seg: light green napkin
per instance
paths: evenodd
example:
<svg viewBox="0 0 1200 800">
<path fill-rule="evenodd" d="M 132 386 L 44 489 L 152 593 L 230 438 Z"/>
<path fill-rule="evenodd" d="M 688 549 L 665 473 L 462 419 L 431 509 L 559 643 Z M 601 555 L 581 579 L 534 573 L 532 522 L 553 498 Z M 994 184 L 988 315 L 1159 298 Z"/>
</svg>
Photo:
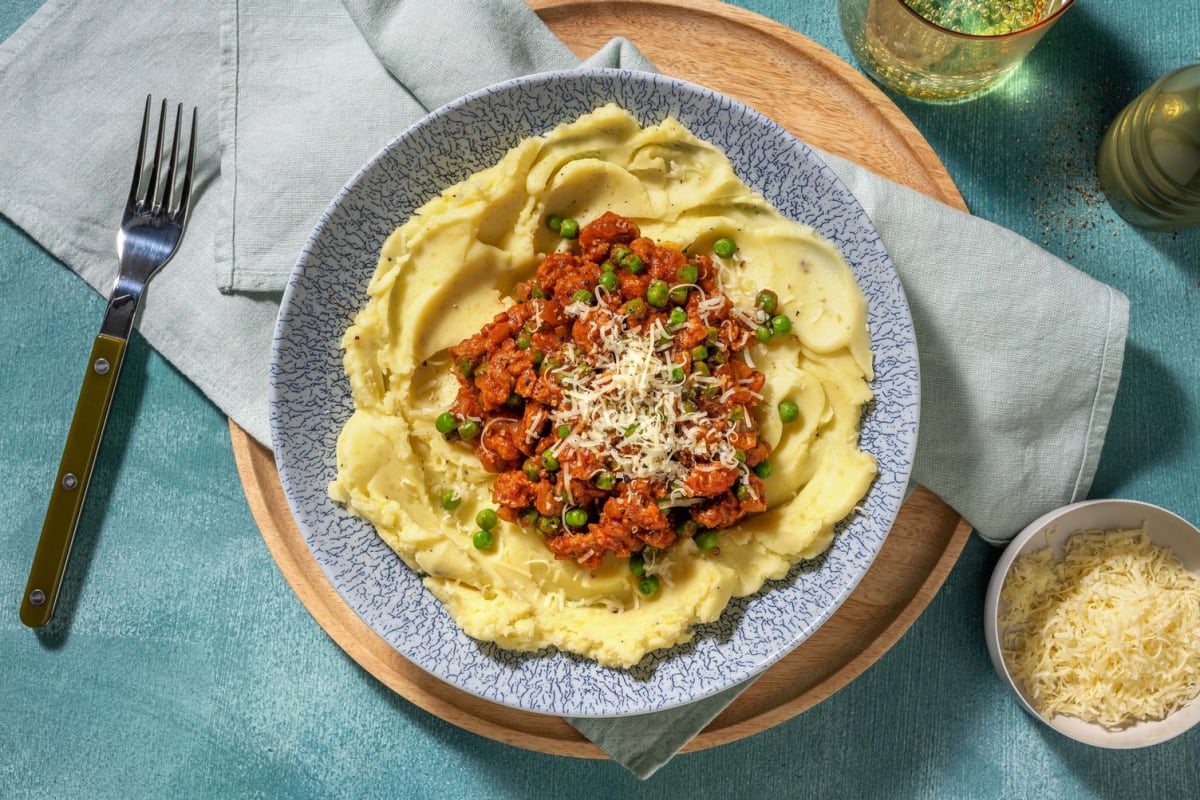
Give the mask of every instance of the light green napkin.
<svg viewBox="0 0 1200 800">
<path fill-rule="evenodd" d="M 520 0 L 379 0 L 228 0 L 184 5 L 138 0 L 103 6 L 51 0 L 0 48 L 0 210 L 99 291 L 107 294 L 115 275 L 114 239 L 145 93 L 201 107 L 199 182 L 189 231 L 176 258 L 151 285 L 139 327 L 145 338 L 253 437 L 268 443 L 266 393 L 270 346 L 281 286 L 313 224 L 334 194 L 365 160 L 428 108 L 489 83 L 528 72 L 574 66 L 578 62 Z M 920 441 L 912 475 L 959 510 L 988 541 L 1001 542 L 1046 510 L 1084 497 L 1091 485 L 1120 374 L 1129 311 L 1125 297 L 1008 231 L 893 184 L 841 159 L 826 158 L 870 214 L 896 265 L 912 307 L 921 359 L 922 399 Z M 633 718 L 572 721 L 585 734 L 643 778 L 664 763 L 743 689 L 743 685 L 686 708 Z M 599 54 L 599 65 L 650 68 L 636 51 L 618 40 Z"/>
<path fill-rule="evenodd" d="M 579 66 L 579 61 L 523 3 L 468 0 L 346 0 L 344 7 L 335 0 L 221 0 L 220 144 L 222 152 L 215 254 L 219 286 L 226 291 L 282 291 L 301 247 L 327 205 L 351 176 L 402 130 L 429 111 L 470 92 L 509 77 Z M 616 39 L 588 60 L 587 66 L 654 69 L 629 43 Z"/>
</svg>

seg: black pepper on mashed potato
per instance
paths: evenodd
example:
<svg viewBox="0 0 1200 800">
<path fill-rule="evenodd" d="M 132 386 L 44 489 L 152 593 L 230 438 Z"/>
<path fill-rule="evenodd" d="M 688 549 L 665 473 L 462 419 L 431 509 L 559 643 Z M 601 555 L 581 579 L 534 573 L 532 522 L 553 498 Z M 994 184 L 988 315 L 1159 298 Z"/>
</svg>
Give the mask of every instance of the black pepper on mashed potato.
<svg viewBox="0 0 1200 800">
<path fill-rule="evenodd" d="M 368 301 L 342 339 L 356 409 L 338 440 L 338 473 L 329 494 L 351 512 L 370 521 L 470 636 L 525 652 L 553 646 L 618 668 L 634 665 L 650 652 L 689 640 L 693 626 L 716 619 L 732 597 L 748 595 L 829 547 L 837 523 L 852 512 L 876 476 L 875 458 L 859 449 L 859 424 L 873 374 L 865 300 L 840 252 L 809 228 L 787 219 L 741 181 L 722 152 L 697 138 L 672 118 L 645 129 L 627 112 L 612 104 L 517 145 L 498 162 L 430 200 L 387 240 L 368 290 Z M 694 253 L 714 253 L 721 265 L 720 290 L 736 307 L 753 310 L 761 290 L 770 288 L 787 316 L 779 335 L 733 352 L 758 374 L 753 430 L 772 466 L 743 482 L 766 496 L 765 508 L 720 531 L 719 548 L 693 530 L 662 547 L 646 547 L 632 574 L 628 549 L 555 558 L 533 525 L 521 525 L 516 506 L 497 520 L 492 503 L 494 476 L 482 463 L 477 448 L 463 445 L 483 433 L 455 401 L 459 391 L 451 350 L 522 300 L 546 255 L 576 247 L 561 221 L 584 225 L 608 214 L 631 220 L 643 236 Z M 586 524 L 586 511 L 565 505 L 556 535 L 571 535 Z M 542 461 L 538 479 L 556 471 Z M 645 577 L 655 578 L 655 591 L 646 591 Z"/>
</svg>

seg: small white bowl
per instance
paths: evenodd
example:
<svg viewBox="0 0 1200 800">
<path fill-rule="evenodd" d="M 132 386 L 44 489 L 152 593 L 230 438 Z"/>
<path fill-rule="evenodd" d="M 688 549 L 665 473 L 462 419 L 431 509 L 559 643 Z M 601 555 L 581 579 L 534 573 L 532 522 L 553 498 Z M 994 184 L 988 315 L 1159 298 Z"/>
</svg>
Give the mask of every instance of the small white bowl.
<svg viewBox="0 0 1200 800">
<path fill-rule="evenodd" d="M 1019 556 L 1052 546 L 1060 558 L 1066 540 L 1074 532 L 1091 529 L 1137 529 L 1145 523 L 1147 532 L 1153 544 L 1171 549 L 1187 569 L 1200 571 L 1200 530 L 1182 518 L 1158 506 L 1137 501 L 1113 499 L 1085 501 L 1062 507 L 1038 518 L 1014 538 L 1004 551 L 993 572 L 986 595 L 984 617 L 987 646 L 996 672 L 1013 691 L 1029 713 L 1063 735 L 1087 744 L 1111 749 L 1132 749 L 1160 743 L 1182 734 L 1200 722 L 1200 696 L 1162 720 L 1139 722 L 1117 731 L 1064 715 L 1057 715 L 1047 720 L 1037 712 L 1030 698 L 1010 673 L 1001 652 L 1001 630 L 998 625 L 1000 592 L 1011 566 Z"/>
</svg>

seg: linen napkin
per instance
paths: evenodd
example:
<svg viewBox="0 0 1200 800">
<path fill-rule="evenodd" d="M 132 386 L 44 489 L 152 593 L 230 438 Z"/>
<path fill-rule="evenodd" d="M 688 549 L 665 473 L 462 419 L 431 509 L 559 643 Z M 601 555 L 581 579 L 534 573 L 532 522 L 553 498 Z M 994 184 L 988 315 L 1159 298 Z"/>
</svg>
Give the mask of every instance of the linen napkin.
<svg viewBox="0 0 1200 800">
<path fill-rule="evenodd" d="M 266 397 L 269 351 L 281 284 L 318 215 L 359 165 L 426 109 L 476 87 L 528 72 L 576 65 L 577 61 L 519 0 L 472 3 L 456 0 L 345 0 L 227 0 L 178 5 L 139 0 L 104 8 L 51 0 L 0 48 L 0 153 L 0 211 L 103 294 L 115 277 L 114 233 L 129 175 L 132 143 L 146 92 L 202 109 L 194 211 L 180 251 L 149 289 L 139 328 L 146 339 L 252 436 L 269 444 Z M 1093 478 L 1121 371 L 1129 308 L 1125 297 L 1001 227 L 954 210 L 843 160 L 825 156 L 871 216 L 900 273 L 914 316 L 922 369 L 921 431 L 913 477 L 959 510 L 988 541 L 1002 542 L 1043 511 L 1085 497 Z M 649 776 L 743 690 L 745 684 L 684 708 L 631 718 L 572 720 L 577 728 L 641 777 Z M 626 43 L 615 42 L 598 55 L 603 66 L 651 67 Z"/>
<path fill-rule="evenodd" d="M 523 3 L 468 0 L 346 0 L 344 7 L 335 0 L 221 0 L 220 140 L 221 148 L 220 215 L 217 221 L 215 256 L 219 287 L 224 291 L 282 291 L 302 245 L 330 201 L 359 168 L 410 123 L 445 103 L 504 78 L 579 66 L 579 61 Z M 585 62 L 589 66 L 653 69 L 641 54 L 622 40 L 614 40 Z"/>
</svg>

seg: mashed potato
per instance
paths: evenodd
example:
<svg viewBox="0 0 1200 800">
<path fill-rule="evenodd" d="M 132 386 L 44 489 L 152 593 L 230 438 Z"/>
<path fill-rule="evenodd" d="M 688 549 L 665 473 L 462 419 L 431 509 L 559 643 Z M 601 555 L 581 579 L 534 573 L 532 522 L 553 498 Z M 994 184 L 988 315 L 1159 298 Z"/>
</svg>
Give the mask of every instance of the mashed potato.
<svg viewBox="0 0 1200 800">
<path fill-rule="evenodd" d="M 832 543 L 835 524 L 851 513 L 876 476 L 876 460 L 858 448 L 859 424 L 873 375 L 865 300 L 841 254 L 811 229 L 783 217 L 737 177 L 725 155 L 671 119 L 643 130 L 630 114 L 612 104 L 515 147 L 494 166 L 481 171 L 427 203 L 387 240 L 368 290 L 369 299 L 344 336 L 345 366 L 357 408 L 340 435 L 331 497 L 374 525 L 382 538 L 423 580 L 468 635 L 523 652 L 554 646 L 617 668 L 634 665 L 650 652 L 689 640 L 693 626 L 716 619 L 732 597 L 754 593 L 768 580 L 782 578 L 796 561 L 817 556 Z M 793 323 L 790 337 L 750 348 L 756 368 L 767 375 L 758 418 L 760 435 L 771 445 L 773 471 L 764 482 L 770 507 L 722 533 L 718 550 L 701 551 L 687 538 L 647 563 L 663 587 L 651 599 L 640 595 L 626 560 L 610 557 L 594 571 L 553 557 L 536 534 L 504 521 L 495 530 L 495 547 L 481 551 L 471 544 L 476 512 L 491 505 L 491 478 L 471 450 L 436 433 L 435 418 L 453 403 L 457 388 L 446 351 L 505 308 L 516 282 L 529 279 L 542 256 L 563 244 L 542 222 L 549 213 L 590 221 L 607 211 L 633 218 L 645 236 L 708 250 L 717 238 L 734 237 L 739 251 L 722 272 L 725 292 L 739 306 L 752 307 L 757 290 L 773 288 Z M 782 424 L 776 407 L 786 399 L 800 406 L 799 420 Z M 464 500 L 454 511 L 443 510 L 438 498 L 451 488 Z"/>
</svg>

